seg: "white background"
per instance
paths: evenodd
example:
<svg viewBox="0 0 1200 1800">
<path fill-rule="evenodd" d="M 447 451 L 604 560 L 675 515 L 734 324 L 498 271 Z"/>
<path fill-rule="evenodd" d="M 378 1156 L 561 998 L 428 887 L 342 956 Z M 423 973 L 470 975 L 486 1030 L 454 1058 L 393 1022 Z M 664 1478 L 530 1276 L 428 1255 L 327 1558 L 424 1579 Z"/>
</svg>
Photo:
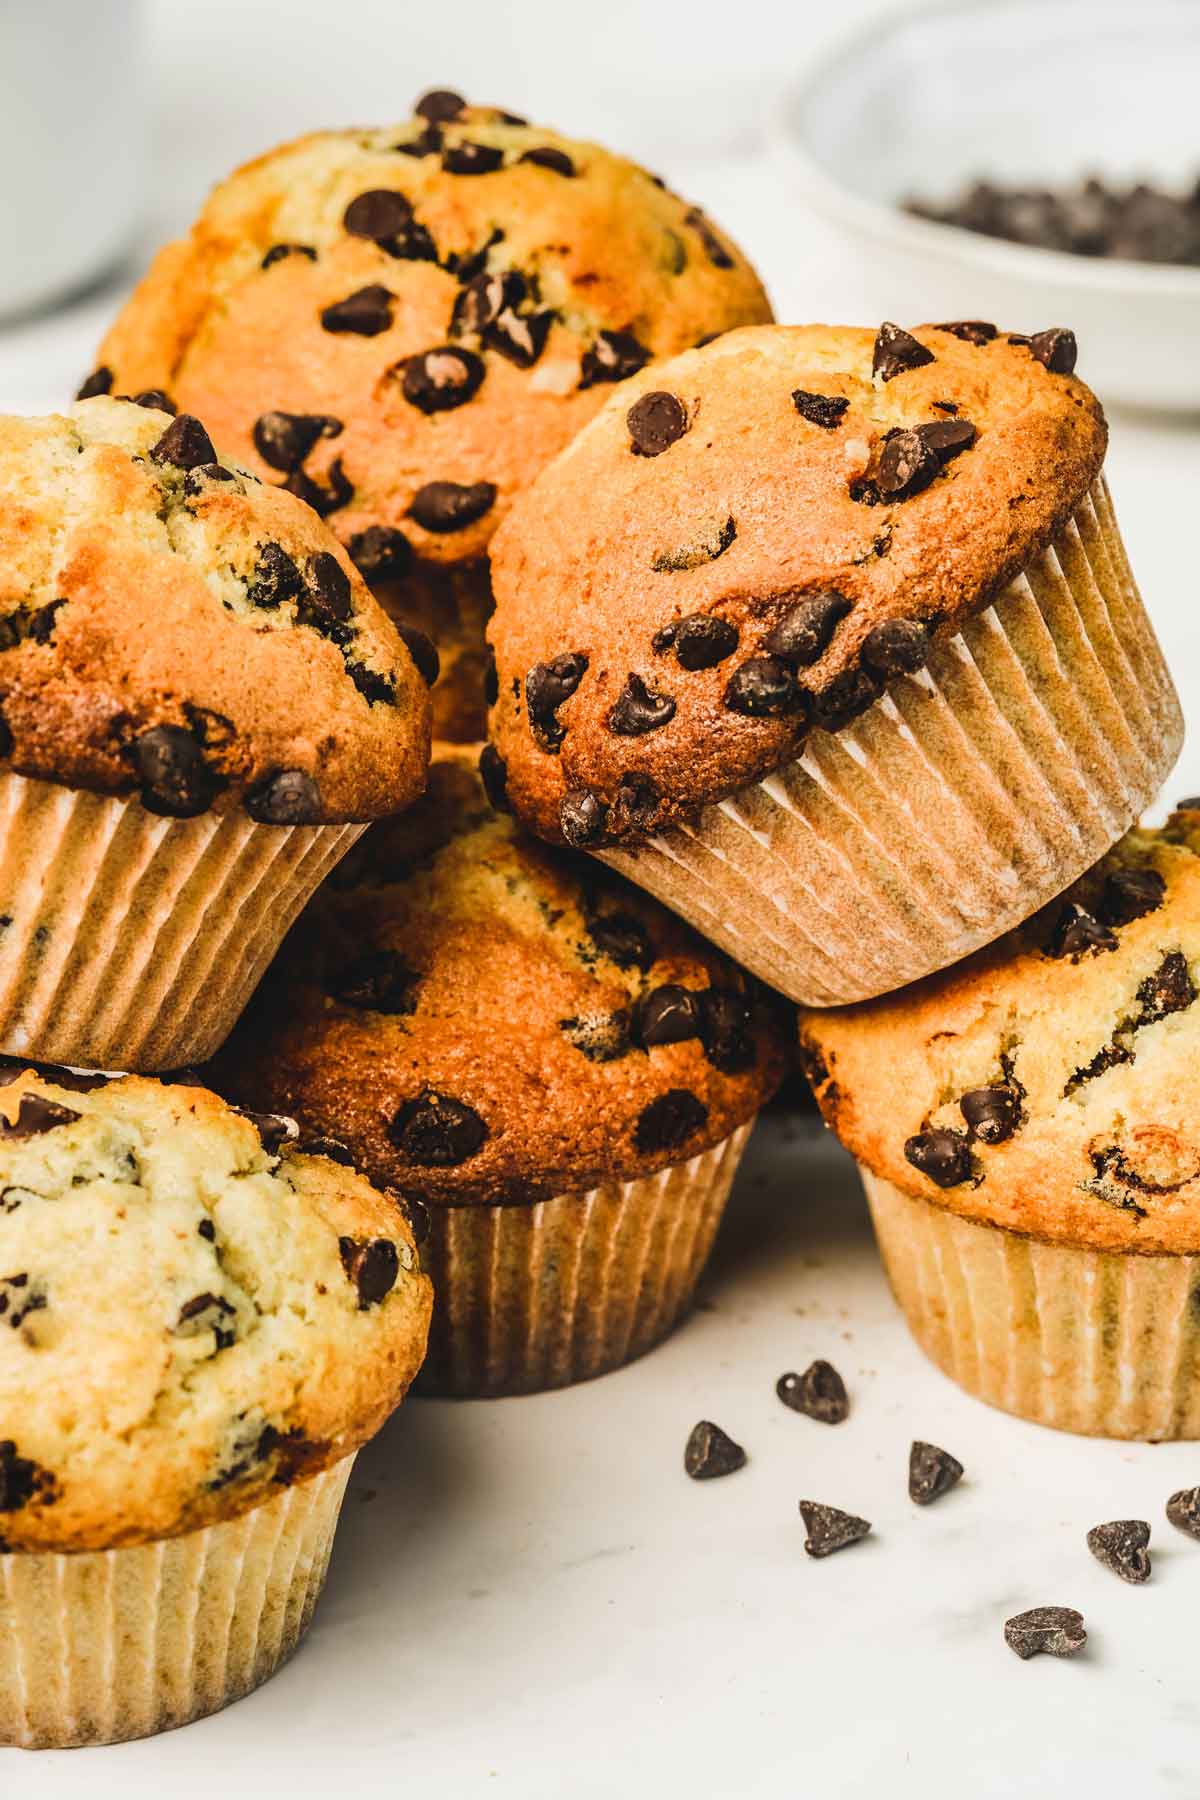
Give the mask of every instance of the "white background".
<svg viewBox="0 0 1200 1800">
<path fill-rule="evenodd" d="M 1200 1549 L 1165 1525 L 1161 1506 L 1172 1489 L 1200 1481 L 1200 1447 L 1107 1445 L 1058 1436 L 990 1412 L 961 1395 L 913 1349 L 881 1277 L 854 1176 L 841 1152 L 800 1119 L 761 1126 L 705 1285 L 706 1304 L 671 1342 L 633 1368 L 568 1393 L 489 1404 L 409 1403 L 362 1458 L 351 1486 L 327 1593 L 307 1647 L 266 1689 L 218 1717 L 159 1740 L 109 1750 L 0 1757 L 0 1794 L 209 1800 L 228 1791 L 558 1800 L 576 1796 L 985 1797 L 1034 1793 L 1195 1795 L 1199 1715 L 1193 1623 L 1200 1597 Z M 240 158 L 310 126 L 398 119 L 423 87 L 448 84 L 639 155 L 737 235 L 768 281 L 780 318 L 878 321 L 889 299 L 798 204 L 770 135 L 780 91 L 824 42 L 877 7 L 739 4 L 397 4 L 326 0 L 319 8 L 243 0 L 160 0 L 153 6 L 146 86 L 151 132 L 142 241 L 117 279 L 49 318 L 0 331 L 0 407 L 46 411 L 70 396 L 123 289 L 155 238 L 183 227 L 209 184 Z M 1128 544 L 1191 717 L 1200 713 L 1195 576 L 1200 449 L 1195 420 L 1113 414 L 1109 474 Z M 1006 1615 L 1042 1602 L 1079 1606 L 1092 1634 L 1085 1656 L 1020 1664 L 1000 1638 Z M 831 1429 L 788 1413 L 774 1397 L 775 1377 L 818 1356 L 835 1361 L 853 1393 L 851 1420 Z M 1146 1589 L 1126 1588 L 1087 1555 L 1087 1527 L 1131 1514 L 1154 1521 L 1155 1578 Z M 804 1558 L 798 1498 L 822 1499 L 873 1519 L 875 1536 L 827 1563 Z M 693 1485 L 681 1473 L 683 1442 L 698 1417 L 715 1418 L 749 1449 L 748 1468 L 724 1482 Z M 968 1466 L 963 1487 L 924 1512 L 905 1497 L 907 1448 L 914 1434 L 946 1445 Z M 1200 790 L 1200 752 L 1189 748 L 1168 791 Z M 124 82 L 137 105 L 135 72 L 99 68 L 97 81 Z M 1070 320 L 1004 320 L 1023 330 Z"/>
</svg>

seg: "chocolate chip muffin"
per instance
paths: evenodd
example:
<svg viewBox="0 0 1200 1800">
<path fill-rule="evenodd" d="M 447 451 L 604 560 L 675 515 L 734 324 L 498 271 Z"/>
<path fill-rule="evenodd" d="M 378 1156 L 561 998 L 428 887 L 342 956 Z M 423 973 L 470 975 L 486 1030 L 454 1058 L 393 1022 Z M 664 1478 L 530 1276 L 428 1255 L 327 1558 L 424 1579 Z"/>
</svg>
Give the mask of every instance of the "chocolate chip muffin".
<svg viewBox="0 0 1200 1800">
<path fill-rule="evenodd" d="M 1200 1438 L 1200 1003 L 1200 801 L 1193 801 L 1161 830 L 1135 830 L 1071 889 L 1026 925 L 955 969 L 873 1004 L 801 1014 L 801 1048 L 824 1115 L 860 1164 L 889 1276 L 915 1335 L 932 1358 L 973 1394 L 1040 1423 L 1115 1437 Z"/>
<path fill-rule="evenodd" d="M 442 91 L 426 95 L 400 126 L 318 133 L 266 154 L 216 188 L 187 240 L 166 246 L 104 342 L 88 391 L 165 390 L 265 479 L 288 488 L 323 513 L 388 609 L 436 637 L 443 673 L 434 697 L 436 735 L 463 741 L 481 736 L 484 718 L 484 623 L 491 606 L 487 545 L 514 497 L 612 392 L 646 364 L 734 326 L 771 318 L 758 278 L 722 230 L 636 165 L 614 154 Z"/>
<path fill-rule="evenodd" d="M 1178 751 L 1182 727 L 1177 701 L 1120 544 L 1101 470 L 1107 434 L 1099 403 L 1073 375 L 1074 339 L 1064 330 L 1023 337 L 971 320 L 917 330 L 770 326 L 739 331 L 634 378 L 518 501 L 493 544 L 497 688 L 490 729 L 517 816 L 547 839 L 589 848 L 666 901 L 772 985 L 808 1004 L 831 1004 L 885 991 L 956 959 L 1029 915 L 1106 850 L 1154 793 Z"/>
<path fill-rule="evenodd" d="M 405 807 L 423 788 L 430 733 L 428 689 L 410 653 L 332 535 L 303 503 L 220 455 L 198 418 L 166 411 L 151 394 L 139 404 L 99 397 L 76 405 L 69 416 L 0 420 L 0 1051 L 95 1067 L 168 1068 L 215 1050 L 305 897 L 371 819 Z"/>
<path fill-rule="evenodd" d="M 668 913 L 591 861 L 524 839 L 490 807 L 471 764 L 462 753 L 433 763 L 428 796 L 406 816 L 371 831 L 302 917 L 247 1014 L 213 1066 L 212 1080 L 238 1101 L 294 1112 L 308 1130 L 338 1140 L 371 1178 L 425 1204 L 432 1224 L 422 1251 L 436 1285 L 435 1317 L 423 1389 L 486 1396 L 563 1385 L 620 1365 L 669 1332 L 691 1298 L 756 1111 L 783 1074 L 780 1028 L 737 969 Z"/>
<path fill-rule="evenodd" d="M 403 1397 L 423 1354 L 431 1302 L 407 1222 L 393 1202 L 316 1146 L 307 1154 L 292 1120 L 240 1114 L 199 1086 L 7 1069 L 0 1096 L 0 1742 L 44 1746 L 117 1741 L 182 1724 L 234 1700 L 266 1678 L 297 1645 L 315 1609 L 353 1456 Z"/>
</svg>

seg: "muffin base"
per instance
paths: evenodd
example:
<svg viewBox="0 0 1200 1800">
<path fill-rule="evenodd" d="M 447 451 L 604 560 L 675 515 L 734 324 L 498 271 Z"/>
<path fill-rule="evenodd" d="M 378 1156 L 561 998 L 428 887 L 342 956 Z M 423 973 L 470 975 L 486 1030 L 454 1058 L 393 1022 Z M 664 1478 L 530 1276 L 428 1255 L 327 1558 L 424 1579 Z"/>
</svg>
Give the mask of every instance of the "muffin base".
<svg viewBox="0 0 1200 1800">
<path fill-rule="evenodd" d="M 74 1554 L 15 1552 L 0 1555 L 0 1743 L 28 1748 L 64 1748 L 124 1741 L 181 1726 L 235 1701 L 267 1680 L 296 1648 L 311 1621 L 326 1573 L 340 1507 L 354 1459 L 352 1454 L 306 1482 L 297 1484 L 244 1515 L 179 1537 L 136 1547 Z"/>
<path fill-rule="evenodd" d="M 359 823 L 288 827 L 259 825 L 242 815 L 207 814 L 186 820 L 157 817 L 136 801 L 97 795 L 6 772 L 0 782 L 0 1053 L 89 1068 L 159 1070 L 204 1061 L 224 1042 L 304 901 L 367 827 Z"/>
<path fill-rule="evenodd" d="M 989 607 L 933 652 L 924 671 L 897 680 L 859 720 L 837 733 L 813 732 L 798 760 L 638 847 L 600 853 L 605 860 L 677 911 L 749 969 L 799 1003 L 820 1006 L 847 1003 L 891 990 L 954 962 L 1029 917 L 1105 853 L 1153 798 L 1178 754 L 1184 730 L 1177 697 L 1129 568 L 1104 482 L 1100 478 L 1057 539 Z"/>
<path fill-rule="evenodd" d="M 1200 1256 L 1104 1252 L 1036 1241 L 1005 1229 L 961 1218 L 935 1204 L 914 1198 L 862 1168 L 862 1176 L 889 1281 L 915 1339 L 928 1356 L 967 1392 L 1004 1411 L 1041 1424 L 1085 1435 L 1156 1441 L 1200 1438 Z"/>
<path fill-rule="evenodd" d="M 428 1355 L 412 1391 L 429 1395 L 488 1398 L 559 1388 L 609 1372 L 646 1352 L 670 1333 L 688 1308 L 713 1242 L 737 1167 L 752 1130 L 753 1120 L 707 1152 L 650 1176 L 534 1203 L 430 1208 L 432 1229 L 421 1247 L 422 1265 L 433 1280 L 435 1297 Z"/>
</svg>

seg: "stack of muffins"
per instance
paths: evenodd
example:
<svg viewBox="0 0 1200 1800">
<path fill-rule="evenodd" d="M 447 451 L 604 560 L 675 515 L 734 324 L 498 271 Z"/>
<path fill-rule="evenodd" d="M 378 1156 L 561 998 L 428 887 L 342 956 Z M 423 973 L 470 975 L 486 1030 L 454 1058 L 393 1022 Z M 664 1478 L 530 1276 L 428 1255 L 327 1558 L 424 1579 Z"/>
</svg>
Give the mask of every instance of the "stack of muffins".
<svg viewBox="0 0 1200 1800">
<path fill-rule="evenodd" d="M 187 241 L 162 250 L 66 417 L 0 422 L 0 1053 L 0 1741 L 105 1742 L 185 1722 L 254 1687 L 297 1643 L 313 1611 L 352 1457 L 417 1379 L 424 1392 L 483 1397 L 565 1385 L 619 1366 L 664 1337 L 689 1306 L 754 1119 L 797 1048 L 827 1117 L 863 1165 L 890 1274 L 921 1342 L 985 1398 L 1081 1431 L 1200 1434 L 1189 1212 L 1200 1156 L 1187 1137 L 1199 815 L 1124 840 L 1178 754 L 1179 707 L 1123 552 L 1102 472 L 1107 431 L 1064 328 L 1009 335 L 982 321 L 872 330 L 776 326 L 754 270 L 707 215 L 622 158 L 438 90 L 399 128 L 320 134 L 268 154 L 216 190 Z"/>
</svg>

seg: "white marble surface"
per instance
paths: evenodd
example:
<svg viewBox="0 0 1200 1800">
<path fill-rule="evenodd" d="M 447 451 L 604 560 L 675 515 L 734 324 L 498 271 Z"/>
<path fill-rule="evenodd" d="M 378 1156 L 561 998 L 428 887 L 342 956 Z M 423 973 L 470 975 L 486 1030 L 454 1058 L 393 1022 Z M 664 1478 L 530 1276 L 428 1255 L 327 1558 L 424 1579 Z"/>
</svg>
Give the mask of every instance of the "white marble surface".
<svg viewBox="0 0 1200 1800">
<path fill-rule="evenodd" d="M 0 1789 L 91 1800 L 208 1800 L 225 1790 L 566 1800 L 596 1796 L 894 1797 L 1193 1793 L 1200 1706 L 1191 1662 L 1200 1552 L 1161 1518 L 1166 1494 L 1200 1479 L 1200 1446 L 1127 1446 L 1073 1440 L 1005 1418 L 966 1399 L 912 1347 L 880 1274 L 857 1185 L 842 1153 L 810 1128 L 774 1121 L 759 1129 L 706 1283 L 707 1304 L 668 1345 L 624 1372 L 562 1394 L 489 1404 L 410 1403 L 364 1455 L 352 1483 L 326 1597 L 307 1647 L 272 1684 L 224 1714 L 166 1738 L 109 1750 L 50 1754 L 27 1766 L 0 1752 Z M 547 6 L 403 10 L 351 0 L 334 10 L 213 1 L 188 9 L 162 0 L 153 10 L 156 155 L 148 199 L 148 236 L 182 223 L 204 186 L 235 158 L 310 123 L 398 114 L 412 90 L 446 81 L 608 137 L 652 160 L 740 236 L 767 276 L 781 317 L 878 320 L 889 299 L 796 204 L 765 132 L 777 86 L 819 38 L 869 7 L 739 6 L 734 33 L 728 6 L 610 7 L 583 23 Z M 1200 457 L 1197 422 L 1114 414 L 1110 477 L 1131 553 L 1192 718 L 1200 717 L 1194 536 Z M 0 408 L 35 410 L 61 403 L 85 371 L 120 284 L 0 337 Z M 1007 1614 L 1039 1602 L 1078 1605 L 1093 1635 L 1074 1663 L 1017 1662 L 1000 1639 Z M 819 1355 L 839 1364 L 854 1396 L 850 1421 L 830 1429 L 788 1413 L 773 1395 L 776 1376 Z M 1155 1577 L 1146 1589 L 1125 1588 L 1087 1555 L 1083 1533 L 1100 1519 L 1133 1515 L 1154 1521 Z M 823 1564 L 804 1558 L 799 1497 L 837 1503 L 876 1522 L 873 1539 Z M 715 1418 L 748 1447 L 749 1467 L 723 1483 L 692 1484 L 681 1474 L 683 1440 L 700 1416 Z M 913 1435 L 944 1443 L 966 1463 L 969 1479 L 940 1505 L 920 1512 L 905 1497 L 906 1455 Z M 1168 791 L 1200 790 L 1200 751 L 1191 745 Z"/>
</svg>

